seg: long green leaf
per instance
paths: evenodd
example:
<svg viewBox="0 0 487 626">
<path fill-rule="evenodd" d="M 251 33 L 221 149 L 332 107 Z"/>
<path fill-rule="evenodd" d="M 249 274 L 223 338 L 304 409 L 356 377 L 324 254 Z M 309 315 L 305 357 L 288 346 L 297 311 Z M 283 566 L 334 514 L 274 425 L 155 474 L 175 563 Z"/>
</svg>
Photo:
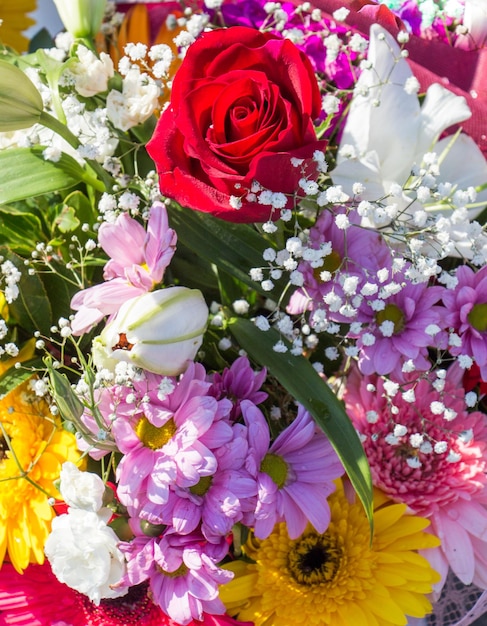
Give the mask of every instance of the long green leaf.
<svg viewBox="0 0 487 626">
<path fill-rule="evenodd" d="M 215 264 L 226 273 L 238 279 L 251 288 L 266 297 L 277 299 L 285 292 L 286 284 L 285 280 L 275 281 L 275 289 L 271 291 L 264 291 L 258 282 L 251 280 L 249 273 L 251 268 L 265 266 L 262 255 L 265 249 L 271 247 L 270 243 L 266 240 L 250 226 L 245 224 L 236 224 L 215 218 L 208 214 L 190 210 L 172 204 L 168 213 L 171 223 L 178 233 L 178 239 L 199 256 Z"/>
<path fill-rule="evenodd" d="M 33 148 L 13 148 L 0 151 L 0 204 L 6 204 L 31 197 L 56 191 L 74 186 L 84 179 L 85 174 L 82 168 L 72 157 L 63 153 L 57 163 L 45 160 L 42 155 L 43 147 L 37 146 Z"/>
<path fill-rule="evenodd" d="M 241 318 L 237 318 L 229 324 L 229 329 L 242 348 L 256 361 L 267 369 L 283 386 L 298 401 L 307 409 L 328 437 L 342 462 L 349 477 L 363 505 L 372 529 L 373 523 L 372 482 L 370 470 L 362 445 L 354 428 L 341 403 L 326 383 L 322 380 L 309 361 L 303 357 L 273 351 L 273 347 L 280 338 L 278 333 L 273 329 L 265 332 L 259 331 L 251 321 Z"/>
</svg>

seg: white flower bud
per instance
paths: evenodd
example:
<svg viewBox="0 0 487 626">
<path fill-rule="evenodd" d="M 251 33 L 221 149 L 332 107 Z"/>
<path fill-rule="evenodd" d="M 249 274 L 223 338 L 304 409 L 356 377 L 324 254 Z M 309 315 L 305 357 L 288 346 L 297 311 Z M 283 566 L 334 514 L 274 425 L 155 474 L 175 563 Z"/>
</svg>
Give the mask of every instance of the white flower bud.
<svg viewBox="0 0 487 626">
<path fill-rule="evenodd" d="M 203 339 L 208 317 L 208 308 L 200 290 L 177 286 L 154 291 L 132 299 L 124 303 L 117 314 L 93 342 L 93 360 L 98 370 L 105 368 L 113 371 L 117 362 L 124 361 L 154 373 L 171 376 L 180 374 L 185 370 L 189 361 L 194 359 Z"/>
</svg>

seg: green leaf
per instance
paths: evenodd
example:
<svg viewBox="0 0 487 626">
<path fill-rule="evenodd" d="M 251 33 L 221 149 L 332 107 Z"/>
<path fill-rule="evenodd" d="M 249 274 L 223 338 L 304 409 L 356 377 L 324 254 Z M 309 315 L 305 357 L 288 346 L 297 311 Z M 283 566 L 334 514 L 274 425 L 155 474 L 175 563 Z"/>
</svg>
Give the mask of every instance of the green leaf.
<svg viewBox="0 0 487 626">
<path fill-rule="evenodd" d="M 14 251 L 30 256 L 30 255 L 36 244 L 42 237 L 42 228 L 41 223 L 38 217 L 30 213 L 16 210 L 14 207 L 6 206 L 0 207 L 0 244 L 8 245 Z"/>
<path fill-rule="evenodd" d="M 10 368 L 0 376 L 0 397 L 2 397 L 14 390 L 24 382 L 33 376 L 32 368 L 38 369 L 42 367 L 42 361 L 39 359 L 32 359 L 22 363 L 22 367 L 18 369 L 14 367 Z"/>
<path fill-rule="evenodd" d="M 14 264 L 21 273 L 21 278 L 18 284 L 19 294 L 17 298 L 11 303 L 9 303 L 9 316 L 27 332 L 33 332 L 38 330 L 47 335 L 52 324 L 52 313 L 50 303 L 42 282 L 37 275 L 29 275 L 27 271 L 22 258 L 5 247 L 0 247 L 0 255 Z"/>
<path fill-rule="evenodd" d="M 31 127 L 39 121 L 43 108 L 42 98 L 36 87 L 23 71 L 14 65 L 3 60 L 0 60 L 0 131 L 7 132 Z"/>
<path fill-rule="evenodd" d="M 65 205 L 56 220 L 56 225 L 62 233 L 72 232 L 80 225 L 80 221 L 76 216 L 76 212 L 74 208 L 70 206 Z"/>
<path fill-rule="evenodd" d="M 82 168 L 72 157 L 63 153 L 57 163 L 45 160 L 42 155 L 43 146 L 36 146 L 32 148 L 14 148 L 0 151 L 0 204 L 6 204 L 39 195 L 60 190 L 74 186 L 84 179 L 85 174 Z"/>
<path fill-rule="evenodd" d="M 236 224 L 215 218 L 208 214 L 180 207 L 172 204 L 168 212 L 171 226 L 175 228 L 178 234 L 178 239 L 199 256 L 215 264 L 222 270 L 264 296 L 279 300 L 285 291 L 287 284 L 285 280 L 274 281 L 276 287 L 271 291 L 264 291 L 259 283 L 252 280 L 249 275 L 250 268 L 261 267 L 265 264 L 262 255 L 265 249 L 273 246 L 250 226 L 245 224 Z"/>
<path fill-rule="evenodd" d="M 280 338 L 278 332 L 273 329 L 265 332 L 258 330 L 251 321 L 240 318 L 231 321 L 228 328 L 243 349 L 257 362 L 266 368 L 283 386 L 288 392 L 310 412 L 316 422 L 326 434 L 341 460 L 358 496 L 362 502 L 372 530 L 373 526 L 373 508 L 372 481 L 369 466 L 360 440 L 342 404 L 328 386 L 320 377 L 308 360 L 301 356 L 294 356 L 289 353 L 277 353 L 272 348 Z"/>
</svg>

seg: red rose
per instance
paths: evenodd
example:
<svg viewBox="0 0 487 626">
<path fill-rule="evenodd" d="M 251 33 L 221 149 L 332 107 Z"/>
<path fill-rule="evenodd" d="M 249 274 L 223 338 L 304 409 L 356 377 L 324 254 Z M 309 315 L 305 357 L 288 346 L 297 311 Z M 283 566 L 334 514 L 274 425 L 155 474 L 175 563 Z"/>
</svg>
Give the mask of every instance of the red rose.
<svg viewBox="0 0 487 626">
<path fill-rule="evenodd" d="M 245 199 L 254 180 L 270 191 L 294 194 L 304 171 L 308 177 L 316 178 L 316 165 L 312 158 L 315 150 L 323 150 L 327 142 L 317 140 L 312 120 L 320 114 L 321 99 L 316 79 L 308 58 L 291 42 L 250 28 L 238 26 L 204 33 L 190 47 L 173 81 L 170 105 L 163 113 L 147 148 L 158 169 L 161 192 L 184 206 L 203 211 L 233 222 L 268 221 L 272 208 Z M 230 203 L 230 196 L 242 197 L 242 207 L 236 210 Z M 305 160 L 301 166 L 295 168 L 290 161 L 292 157 Z M 291 197 L 288 206 L 294 204 Z"/>
</svg>

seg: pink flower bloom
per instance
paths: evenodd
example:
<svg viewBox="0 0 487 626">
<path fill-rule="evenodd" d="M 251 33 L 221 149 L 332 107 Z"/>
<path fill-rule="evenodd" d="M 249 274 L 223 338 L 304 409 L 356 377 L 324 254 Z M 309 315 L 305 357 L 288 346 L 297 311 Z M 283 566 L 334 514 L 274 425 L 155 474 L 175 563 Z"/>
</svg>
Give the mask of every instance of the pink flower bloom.
<svg viewBox="0 0 487 626">
<path fill-rule="evenodd" d="M 444 326 L 444 309 L 437 305 L 444 291 L 444 287 L 428 287 L 426 283 L 414 284 L 404 282 L 402 276 L 394 277 L 394 282 L 398 284 L 403 283 L 397 293 L 370 298 L 361 305 L 363 329 L 358 336 L 357 345 L 360 349 L 359 358 L 359 369 L 366 375 L 376 374 L 385 375 L 392 373 L 399 377 L 403 363 L 408 360 L 412 360 L 417 370 L 427 370 L 431 366 L 428 360 L 427 346 L 435 346 L 435 333 L 430 331 L 433 327 L 437 328 L 437 334 Z M 379 301 L 383 308 L 378 309 L 373 307 Z"/>
<path fill-rule="evenodd" d="M 338 228 L 336 221 L 337 216 L 345 217 L 346 209 L 338 208 L 336 212 L 322 211 L 315 224 L 310 230 L 310 249 L 323 252 L 315 254 L 310 260 L 301 261 L 298 269 L 304 274 L 304 286 L 293 293 L 287 311 L 292 314 L 298 314 L 308 309 L 313 310 L 318 309 L 325 310 L 329 320 L 342 322 L 361 321 L 359 310 L 352 318 L 343 313 L 345 305 L 351 305 L 355 310 L 357 306 L 357 298 L 362 299 L 361 290 L 365 283 L 379 284 L 376 272 L 381 269 L 389 270 L 391 266 L 391 258 L 389 249 L 384 240 L 377 232 L 360 227 L 360 218 L 356 212 L 347 213 L 351 225 L 345 229 Z M 333 300 L 324 300 L 329 294 L 333 294 Z"/>
<path fill-rule="evenodd" d="M 479 368 L 482 379 L 487 381 L 487 265 L 475 272 L 469 267 L 465 265 L 457 269 L 456 276 L 458 283 L 454 290 L 445 290 L 443 297 L 444 304 L 449 313 L 447 317 L 447 323 L 461 338 L 461 346 L 451 346 L 449 349 L 452 355 L 467 355 L 474 359 Z"/>
<path fill-rule="evenodd" d="M 260 390 L 263 383 L 268 373 L 265 368 L 258 372 L 254 371 L 251 367 L 247 357 L 243 356 L 235 360 L 230 367 L 223 370 L 222 374 L 215 372 L 212 377 L 212 388 L 211 392 L 216 398 L 229 397 L 234 401 L 234 407 L 231 414 L 232 419 L 236 419 L 241 415 L 240 406 L 240 402 L 246 398 L 257 405 L 265 401 L 268 396 L 266 392 Z"/>
<path fill-rule="evenodd" d="M 246 399 L 241 405 L 243 417 L 249 432 L 249 452 L 245 467 L 252 476 L 256 477 L 258 484 L 257 506 L 255 512 L 254 530 L 256 537 L 263 539 L 269 536 L 276 523 L 286 521 L 290 538 L 294 539 L 302 534 L 309 521 L 319 533 L 323 533 L 329 524 L 330 512 L 326 497 L 336 489 L 332 481 L 342 475 L 344 470 L 330 443 L 323 432 L 319 430 L 308 413 L 300 406 L 296 418 L 277 438 L 269 448 L 270 436 L 268 425 L 261 411 Z"/>
<path fill-rule="evenodd" d="M 158 519 L 158 509 L 168 501 L 170 486 L 189 487 L 196 486 L 202 477 L 213 475 L 218 464 L 211 449 L 226 444 L 233 436 L 231 425 L 225 421 L 231 407 L 230 401 L 225 399 L 219 401 L 207 394 L 210 387 L 203 366 L 192 362 L 179 380 L 147 374 L 146 380 L 134 383 L 133 390 L 123 387 L 115 391 L 116 397 L 110 399 L 109 412 L 105 415 L 117 414 L 113 424 L 113 434 L 118 448 L 124 455 L 117 468 L 118 496 L 133 517 L 140 516 L 150 520 Z M 106 407 L 100 404 L 100 410 L 106 412 Z"/>
<path fill-rule="evenodd" d="M 233 437 L 231 441 L 212 450 L 217 461 L 217 468 L 214 474 L 202 477 L 197 485 L 184 489 L 177 486 L 171 488 L 167 505 L 161 509 L 161 522 L 173 526 L 178 533 L 185 534 L 192 532 L 201 524 L 201 532 L 209 542 L 217 543 L 231 532 L 232 526 L 254 511 L 257 492 L 257 482 L 244 468 L 248 452 L 247 428 L 240 424 L 234 424 L 233 429 Z"/>
<path fill-rule="evenodd" d="M 462 582 L 487 588 L 487 452 L 487 427 L 484 414 L 477 412 L 467 413 L 461 381 L 462 371 L 454 364 L 447 372 L 446 379 L 435 379 L 441 383 L 423 379 L 404 385 L 402 391 L 389 400 L 381 377 L 362 377 L 356 369 L 349 377 L 345 397 L 347 411 L 362 438 L 364 447 L 371 469 L 374 485 L 385 492 L 393 501 L 406 503 L 413 513 L 425 516 L 431 520 L 432 532 L 441 538 L 443 544 L 425 554 L 443 577 L 435 590 L 441 591 L 449 566 Z M 391 404 L 398 408 L 398 413 L 391 413 Z"/>
<path fill-rule="evenodd" d="M 103 223 L 99 230 L 99 242 L 103 250 L 111 257 L 104 269 L 104 278 L 106 282 L 80 291 L 72 299 L 70 307 L 77 311 L 72 322 L 72 327 L 74 335 L 80 335 L 89 330 L 106 316 L 116 313 L 124 302 L 152 290 L 158 284 L 162 281 L 165 269 L 169 264 L 174 253 L 177 237 L 175 231 L 169 228 L 166 209 L 162 203 L 156 201 L 152 206 L 146 230 L 141 224 L 126 213 L 119 215 L 114 223 Z"/>
<path fill-rule="evenodd" d="M 122 584 L 138 584 L 146 580 L 150 581 L 151 596 L 167 615 L 183 626 L 191 624 L 193 619 L 202 620 L 205 613 L 221 615 L 225 614 L 225 608 L 218 596 L 218 586 L 226 582 L 234 576 L 231 572 L 219 568 L 216 564 L 226 555 L 228 547 L 224 540 L 217 544 L 207 544 L 199 533 L 181 536 L 169 530 L 160 538 L 137 537 L 131 542 L 120 546 L 126 556 L 128 564 L 126 580 Z"/>
</svg>

